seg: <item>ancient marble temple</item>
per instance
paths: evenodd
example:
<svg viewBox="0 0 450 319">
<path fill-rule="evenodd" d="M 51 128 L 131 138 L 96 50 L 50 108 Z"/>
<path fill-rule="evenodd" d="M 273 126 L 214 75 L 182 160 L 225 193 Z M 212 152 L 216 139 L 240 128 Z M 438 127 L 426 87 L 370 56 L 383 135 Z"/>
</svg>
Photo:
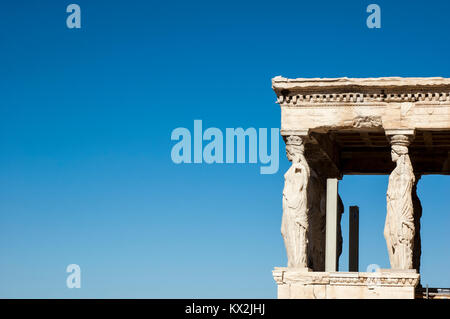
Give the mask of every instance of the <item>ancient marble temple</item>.
<svg viewBox="0 0 450 319">
<path fill-rule="evenodd" d="M 282 197 L 281 233 L 285 244 L 287 256 L 287 267 L 275 267 L 273 275 L 278 287 L 278 298 L 416 298 L 421 296 L 420 273 L 421 240 L 420 235 L 420 218 L 424 213 L 417 192 L 419 178 L 425 174 L 450 174 L 450 79 L 438 78 L 383 78 L 289 79 L 278 76 L 272 80 L 272 86 L 277 96 L 277 102 L 281 108 L 281 132 L 286 144 L 286 154 L 291 164 L 284 176 L 285 182 Z M 389 174 L 389 181 L 386 187 L 386 216 L 384 235 L 391 268 L 378 270 L 374 272 L 358 272 L 358 207 L 353 206 L 348 214 L 350 227 L 349 244 L 349 272 L 338 272 L 338 265 L 343 243 L 340 222 L 345 209 L 338 192 L 338 182 L 345 174 Z"/>
</svg>

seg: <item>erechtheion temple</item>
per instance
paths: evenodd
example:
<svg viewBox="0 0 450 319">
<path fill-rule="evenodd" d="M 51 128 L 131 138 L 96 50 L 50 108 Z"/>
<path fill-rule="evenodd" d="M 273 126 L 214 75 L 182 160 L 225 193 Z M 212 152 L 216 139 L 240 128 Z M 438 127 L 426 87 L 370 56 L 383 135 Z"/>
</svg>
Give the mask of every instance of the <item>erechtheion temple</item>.
<svg viewBox="0 0 450 319">
<path fill-rule="evenodd" d="M 271 81 L 281 109 L 281 132 L 286 144 L 286 154 L 292 165 L 285 174 L 281 231 L 286 248 L 288 262 L 287 267 L 275 267 L 273 275 L 278 287 L 278 298 L 417 298 L 420 293 L 420 263 L 421 251 L 420 222 L 422 207 L 416 192 L 417 184 L 423 174 L 450 174 L 450 79 L 438 78 L 381 78 L 289 79 L 278 76 Z M 338 193 L 338 182 L 344 174 L 389 174 L 386 197 L 386 219 L 384 231 L 391 268 L 378 270 L 374 272 L 358 272 L 358 207 L 352 206 L 349 213 L 349 272 L 338 272 L 338 261 L 343 245 L 340 223 L 344 207 Z"/>
</svg>

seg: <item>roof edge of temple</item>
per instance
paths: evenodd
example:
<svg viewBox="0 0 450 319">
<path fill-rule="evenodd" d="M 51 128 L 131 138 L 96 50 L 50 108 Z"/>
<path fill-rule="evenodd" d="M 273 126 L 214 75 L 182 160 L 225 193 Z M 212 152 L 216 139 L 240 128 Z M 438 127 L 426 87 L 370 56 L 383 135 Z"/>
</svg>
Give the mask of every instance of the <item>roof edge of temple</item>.
<svg viewBox="0 0 450 319">
<path fill-rule="evenodd" d="M 299 78 L 291 79 L 280 76 L 277 76 L 272 79 L 272 88 L 275 90 L 287 90 L 332 89 L 350 87 L 375 88 L 401 88 L 440 87 L 450 87 L 450 78 L 436 77 L 389 77 L 367 78 L 350 78 L 346 77 L 334 78 Z"/>
</svg>

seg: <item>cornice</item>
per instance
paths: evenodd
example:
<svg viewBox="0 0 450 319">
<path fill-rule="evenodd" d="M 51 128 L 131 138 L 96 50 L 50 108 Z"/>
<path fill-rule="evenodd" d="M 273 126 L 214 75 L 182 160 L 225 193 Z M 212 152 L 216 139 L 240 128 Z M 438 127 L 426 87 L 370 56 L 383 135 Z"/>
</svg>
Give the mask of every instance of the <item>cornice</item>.
<svg viewBox="0 0 450 319">
<path fill-rule="evenodd" d="M 277 103 L 287 106 L 297 106 L 316 104 L 333 105 L 361 103 L 366 103 L 370 105 L 392 102 L 399 102 L 438 103 L 446 104 L 450 103 L 450 79 L 437 77 L 431 78 L 401 78 L 397 77 L 375 78 L 347 78 L 325 79 L 305 79 L 301 78 L 295 79 L 289 79 L 281 77 L 276 77 L 272 79 L 272 86 L 277 96 Z"/>
</svg>

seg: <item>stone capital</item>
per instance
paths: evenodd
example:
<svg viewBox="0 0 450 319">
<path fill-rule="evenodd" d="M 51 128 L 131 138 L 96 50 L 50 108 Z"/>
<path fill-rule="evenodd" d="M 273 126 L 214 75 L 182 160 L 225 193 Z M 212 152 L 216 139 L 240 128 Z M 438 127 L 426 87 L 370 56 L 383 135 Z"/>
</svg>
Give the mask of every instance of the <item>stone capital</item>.
<svg viewBox="0 0 450 319">
<path fill-rule="evenodd" d="M 410 144 L 412 140 L 411 136 L 405 135 L 393 135 L 389 136 L 389 139 L 391 146 L 401 146 L 408 147 Z"/>
<path fill-rule="evenodd" d="M 403 135 L 412 138 L 415 136 L 415 129 L 386 129 L 385 131 L 385 135 L 389 137 L 391 137 L 397 135 Z"/>
<path fill-rule="evenodd" d="M 280 132 L 280 133 L 283 137 L 295 135 L 296 136 L 298 136 L 306 138 L 309 136 L 309 131 L 308 129 L 290 130 L 283 130 L 283 128 Z"/>
<path fill-rule="evenodd" d="M 386 130 L 385 133 L 392 147 L 393 146 L 399 146 L 408 147 L 414 138 L 415 136 L 415 130 L 413 129 L 393 129 L 391 130 Z"/>
</svg>

